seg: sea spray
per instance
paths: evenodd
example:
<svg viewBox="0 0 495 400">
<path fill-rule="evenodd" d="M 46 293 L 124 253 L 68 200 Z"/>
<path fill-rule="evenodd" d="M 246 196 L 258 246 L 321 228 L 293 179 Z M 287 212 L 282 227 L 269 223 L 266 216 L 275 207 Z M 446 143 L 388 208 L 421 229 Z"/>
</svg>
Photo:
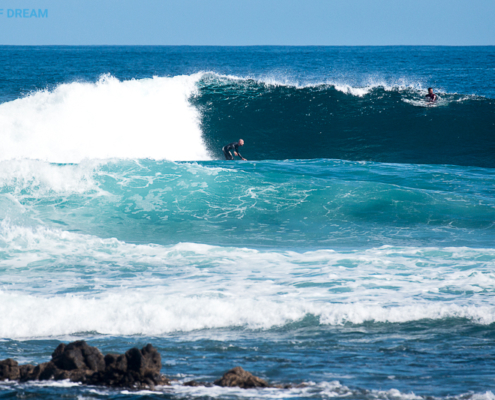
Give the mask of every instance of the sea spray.
<svg viewBox="0 0 495 400">
<path fill-rule="evenodd" d="M 37 159 L 53 162 L 79 162 L 84 159 L 123 158 L 140 158 L 182 160 L 202 160 L 210 158 L 204 146 L 198 119 L 199 113 L 189 102 L 189 98 L 197 89 L 195 84 L 201 75 L 121 81 L 111 76 L 104 76 L 96 83 L 80 82 L 64 83 L 51 90 L 38 91 L 15 101 L 0 104 L 0 128 L 2 144 L 0 148 L 0 160 L 23 158 Z"/>
</svg>

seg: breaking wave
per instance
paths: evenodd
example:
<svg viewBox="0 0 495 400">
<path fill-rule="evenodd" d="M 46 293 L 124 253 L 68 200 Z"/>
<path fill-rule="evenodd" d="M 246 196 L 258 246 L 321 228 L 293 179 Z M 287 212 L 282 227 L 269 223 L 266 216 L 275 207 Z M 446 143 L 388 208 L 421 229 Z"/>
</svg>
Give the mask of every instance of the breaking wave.
<svg viewBox="0 0 495 400">
<path fill-rule="evenodd" d="M 77 82 L 61 84 L 54 89 L 35 92 L 26 97 L 0 104 L 0 160 L 27 158 L 56 162 L 75 163 L 84 159 L 129 158 L 179 160 L 203 160 L 223 157 L 221 147 L 241 137 L 246 141 L 244 152 L 247 159 L 306 159 L 323 158 L 402 163 L 449 164 L 495 167 L 493 155 L 495 148 L 495 100 L 469 95 L 439 93 L 440 99 L 433 105 L 424 102 L 425 91 L 420 85 L 403 83 L 389 85 L 377 82 L 361 88 L 338 82 L 326 82 L 305 85 L 271 79 L 260 80 L 205 72 L 192 75 L 121 81 L 111 76 L 103 76 L 97 83 Z"/>
</svg>

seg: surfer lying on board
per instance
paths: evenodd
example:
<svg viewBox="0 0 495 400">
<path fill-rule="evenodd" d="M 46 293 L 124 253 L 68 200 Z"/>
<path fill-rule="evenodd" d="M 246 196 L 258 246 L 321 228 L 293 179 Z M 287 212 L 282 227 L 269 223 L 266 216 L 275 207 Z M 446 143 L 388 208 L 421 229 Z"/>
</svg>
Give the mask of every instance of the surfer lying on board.
<svg viewBox="0 0 495 400">
<path fill-rule="evenodd" d="M 435 102 L 437 99 L 437 95 L 433 93 L 433 89 L 432 88 L 428 88 L 428 94 L 425 96 L 427 101 L 430 102 Z"/>
<path fill-rule="evenodd" d="M 246 161 L 239 152 L 239 147 L 244 145 L 244 143 L 243 139 L 239 139 L 239 140 L 240 141 L 231 143 L 223 147 L 222 150 L 225 156 L 226 160 L 232 160 L 234 159 L 232 153 L 231 155 L 231 150 L 235 151 L 234 152 L 234 156 L 239 156 L 242 160 Z"/>
</svg>

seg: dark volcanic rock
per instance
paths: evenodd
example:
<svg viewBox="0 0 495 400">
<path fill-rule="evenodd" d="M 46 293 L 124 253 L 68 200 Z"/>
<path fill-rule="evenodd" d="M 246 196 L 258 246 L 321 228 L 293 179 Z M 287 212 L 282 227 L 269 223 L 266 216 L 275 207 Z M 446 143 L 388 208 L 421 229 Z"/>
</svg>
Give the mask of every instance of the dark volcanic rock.
<svg viewBox="0 0 495 400">
<path fill-rule="evenodd" d="M 157 350 L 150 344 L 149 344 L 140 350 L 136 348 L 132 348 L 125 353 L 126 359 L 127 357 L 128 370 L 134 371 L 143 376 L 151 376 L 149 375 L 159 374 L 161 367 L 161 356 Z"/>
<path fill-rule="evenodd" d="M 20 378 L 19 378 L 21 382 L 29 380 L 29 378 L 32 374 L 33 370 L 34 370 L 35 366 L 30 364 L 25 364 L 27 365 L 23 365 L 19 366 L 20 374 Z"/>
<path fill-rule="evenodd" d="M 215 381 L 214 384 L 218 386 L 227 387 L 238 387 L 246 389 L 249 388 L 266 388 L 271 386 L 267 382 L 257 377 L 246 371 L 240 367 L 235 367 L 225 373 L 221 379 Z"/>
<path fill-rule="evenodd" d="M 101 384 L 120 387 L 152 388 L 156 385 L 169 385 L 170 381 L 160 373 L 161 365 L 161 356 L 157 350 L 150 344 L 141 349 L 133 348 L 127 351 L 124 355 L 118 354 L 107 354 L 104 359 L 105 365 L 104 371 L 96 373 L 91 377 L 91 383 L 96 384 Z"/>
<path fill-rule="evenodd" d="M 0 361 L 0 381 L 7 380 L 18 380 L 20 377 L 20 369 L 17 362 L 12 359 L 8 359 Z"/>
<path fill-rule="evenodd" d="M 39 380 L 40 375 L 43 373 L 45 368 L 48 363 L 43 363 L 36 366 L 28 365 L 24 366 L 20 366 L 22 375 L 21 378 L 22 381 L 37 380 Z M 26 371 L 23 367 L 27 367 Z"/>
<path fill-rule="evenodd" d="M 104 358 L 100 351 L 95 347 L 90 346 L 84 341 L 76 341 L 66 345 L 62 343 L 55 350 L 52 355 L 52 360 L 48 363 L 41 364 L 32 371 L 25 380 L 61 380 L 68 379 L 74 382 L 80 382 L 84 383 L 88 382 L 94 373 L 105 370 L 105 363 Z"/>
<path fill-rule="evenodd" d="M 53 353 L 51 361 L 34 366 L 29 364 L 19 366 L 17 362 L 11 359 L 0 361 L 0 380 L 18 380 L 22 382 L 33 380 L 67 380 L 89 384 L 135 389 L 154 389 L 156 385 L 170 385 L 170 380 L 160 373 L 162 364 L 159 352 L 150 344 L 141 349 L 135 348 L 130 349 L 124 354 L 108 354 L 104 357 L 96 347 L 89 346 L 85 341 L 78 341 L 67 344 L 60 344 Z M 290 388 L 290 385 L 270 385 L 264 380 L 251 374 L 240 367 L 235 367 L 224 374 L 222 378 L 215 381 L 214 385 L 225 387 L 254 388 Z M 212 387 L 213 383 L 193 381 L 183 383 L 184 386 L 201 386 Z"/>
<path fill-rule="evenodd" d="M 196 387 L 201 386 L 208 387 L 212 387 L 213 385 L 212 383 L 208 382 L 200 382 L 192 380 L 193 381 L 190 381 L 183 383 L 183 386 Z"/>
<path fill-rule="evenodd" d="M 0 361 L 0 380 L 19 380 L 23 382 L 33 380 L 63 380 L 68 379 L 74 382 L 111 386 L 133 388 L 148 388 L 152 389 L 157 385 L 169 385 L 170 381 L 164 376 L 160 374 L 161 364 L 161 357 L 157 350 L 150 344 L 140 350 L 136 348 L 131 349 L 124 354 L 109 354 L 104 357 L 98 349 L 90 346 L 84 341 L 77 341 L 67 344 L 60 344 L 52 354 L 52 360 L 38 365 L 25 365 L 19 366 L 17 362 L 11 359 Z"/>
<path fill-rule="evenodd" d="M 36 375 L 35 379 L 42 380 L 53 380 L 55 379 L 55 375 L 59 375 L 61 371 L 56 367 L 54 363 L 50 361 L 50 362 L 40 364 L 36 366 L 32 373 Z"/>
<path fill-rule="evenodd" d="M 68 371 L 73 370 L 88 370 L 96 372 L 105 370 L 105 363 L 104 358 L 100 351 L 95 347 L 90 346 L 84 341 L 77 341 L 66 345 L 62 343 L 56 349 L 52 355 L 52 361 L 57 368 Z"/>
<path fill-rule="evenodd" d="M 127 359 L 126 355 L 118 354 L 107 354 L 105 357 L 105 373 L 110 374 L 116 374 L 114 375 L 125 374 L 127 371 Z"/>
</svg>

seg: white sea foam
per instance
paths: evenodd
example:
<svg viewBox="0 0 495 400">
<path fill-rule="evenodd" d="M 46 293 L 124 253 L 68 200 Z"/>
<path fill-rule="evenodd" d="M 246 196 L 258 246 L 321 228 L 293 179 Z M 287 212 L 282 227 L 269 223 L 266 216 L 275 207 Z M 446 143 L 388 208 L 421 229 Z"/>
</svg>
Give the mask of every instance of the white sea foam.
<svg viewBox="0 0 495 400">
<path fill-rule="evenodd" d="M 129 244 L 115 239 L 106 239 L 59 230 L 15 226 L 4 221 L 0 227 L 0 267 L 3 271 L 0 284 L 0 337 L 14 338 L 60 336 L 89 331 L 119 335 L 158 335 L 178 331 L 233 327 L 267 329 L 299 321 L 310 315 L 317 317 L 322 324 L 362 323 L 366 321 L 397 323 L 426 319 L 464 318 L 480 324 L 495 323 L 495 302 L 491 294 L 495 288 L 495 250 L 460 248 L 394 248 L 390 247 L 342 252 L 327 250 L 298 253 L 287 251 L 262 251 L 184 243 L 171 246 Z"/>
<path fill-rule="evenodd" d="M 203 72 L 203 79 L 217 79 L 221 81 L 235 81 L 240 84 L 248 84 L 253 81 L 268 87 L 291 87 L 299 89 L 310 88 L 321 88 L 332 87 L 343 93 L 358 97 L 362 97 L 379 88 L 388 91 L 401 91 L 426 92 L 421 82 L 413 81 L 409 81 L 405 79 L 399 79 L 391 81 L 380 79 L 369 78 L 364 80 L 361 84 L 352 84 L 341 79 L 324 79 L 301 81 L 289 76 L 281 75 L 257 75 L 249 76 L 224 75 L 211 72 Z"/>
<path fill-rule="evenodd" d="M 176 160 L 200 160 L 209 159 L 201 134 L 198 111 L 190 104 L 189 99 L 197 89 L 196 84 L 202 74 L 197 75 L 122 81 L 110 76 L 103 76 L 97 83 L 85 83 L 77 82 L 58 85 L 54 90 L 38 91 L 26 97 L 0 105 L 0 160 L 27 158 L 56 162 L 75 163 L 87 158 L 97 159 L 116 158 L 142 158 Z"/>
<path fill-rule="evenodd" d="M 251 329 L 268 329 L 299 321 L 309 314 L 319 317 L 322 324 L 362 323 L 368 321 L 396 323 L 427 319 L 437 320 L 447 318 L 460 317 L 486 324 L 495 322 L 495 307 L 467 307 L 436 305 L 415 305 L 390 308 L 382 306 L 368 306 L 360 304 L 324 304 L 299 300 L 259 300 L 252 298 L 233 297 L 231 293 L 219 299 L 204 292 L 196 296 L 189 297 L 178 294 L 158 294 L 134 289 L 132 290 L 120 290 L 120 294 L 109 294 L 91 297 L 78 295 L 60 295 L 47 298 L 2 291 L 0 295 L 0 315 L 3 322 L 0 328 L 0 337 L 19 338 L 61 336 L 84 332 L 94 332 L 113 335 L 139 335 L 156 336 L 173 332 L 215 328 L 244 327 Z"/>
<path fill-rule="evenodd" d="M 201 165 L 195 162 L 193 163 L 185 163 L 183 164 L 188 171 L 194 175 L 196 175 L 198 172 L 207 174 L 208 175 L 217 175 L 221 172 L 227 172 L 232 174 L 236 174 L 240 171 L 234 168 L 227 168 L 207 166 Z"/>
<path fill-rule="evenodd" d="M 463 393 L 458 395 L 441 397 L 421 396 L 411 392 L 403 392 L 394 388 L 387 390 L 364 390 L 360 388 L 351 388 L 338 381 L 307 382 L 289 389 L 269 388 L 263 388 L 243 389 L 235 387 L 206 386 L 183 386 L 184 382 L 198 377 L 190 376 L 179 381 L 172 381 L 171 386 L 157 386 L 154 391 L 146 390 L 129 391 L 125 389 L 118 392 L 122 395 L 135 395 L 166 394 L 189 398 L 221 398 L 266 399 L 315 398 L 326 398 L 343 397 L 360 398 L 370 400 L 420 400 L 433 398 L 439 400 L 495 400 L 495 395 L 490 391 L 483 393 Z M 0 382 L 0 389 L 15 389 L 26 387 L 78 388 L 79 392 L 106 396 L 110 393 L 108 388 L 87 386 L 65 380 L 61 381 L 30 381 L 23 383 L 8 381 Z M 92 398 L 81 394 L 77 398 Z"/>
<path fill-rule="evenodd" d="M 362 97 L 368 94 L 375 89 L 382 89 L 388 92 L 394 91 L 399 92 L 419 94 L 426 92 L 420 82 L 409 82 L 404 80 L 400 80 L 389 82 L 382 80 L 377 80 L 371 79 L 361 86 L 354 86 L 349 84 L 337 82 L 328 82 L 327 84 L 333 85 L 335 89 L 344 93 L 358 97 Z"/>
<path fill-rule="evenodd" d="M 337 90 L 344 93 L 353 95 L 358 97 L 362 97 L 370 92 L 375 88 L 373 86 L 363 87 L 353 87 L 349 85 L 341 84 L 335 84 L 334 86 L 336 90 Z"/>
<path fill-rule="evenodd" d="M 489 391 L 488 391 L 484 393 L 475 393 L 472 395 L 472 399 L 475 400 L 495 400 L 495 395 L 493 392 Z"/>
<path fill-rule="evenodd" d="M 58 195 L 77 193 L 79 194 L 90 192 L 99 191 L 98 186 L 94 180 L 95 171 L 101 163 L 97 161 L 93 161 L 87 160 L 79 164 L 58 165 L 36 160 L 11 160 L 9 161 L 0 161 L 0 190 L 16 196 L 28 190 L 30 195 L 47 196 L 54 192 Z"/>
<path fill-rule="evenodd" d="M 205 397 L 222 398 L 230 397 L 253 398 L 271 399 L 300 398 L 345 398 L 345 397 L 366 399 L 371 400 L 421 400 L 432 397 L 427 397 L 418 395 L 412 392 L 402 392 L 398 389 L 380 390 L 364 390 L 360 388 L 351 388 L 337 381 L 324 381 L 319 383 L 311 382 L 304 382 L 304 385 L 299 386 L 289 389 L 266 388 L 262 389 L 247 389 L 220 387 L 216 386 L 212 387 L 191 387 L 183 386 L 178 383 L 172 383 L 172 387 L 163 387 L 158 390 L 170 393 L 170 392 L 190 398 L 201 398 Z M 495 397 L 490 390 L 485 393 L 464 393 L 456 396 L 434 397 L 438 400 L 442 399 L 449 400 L 493 400 Z"/>
</svg>

